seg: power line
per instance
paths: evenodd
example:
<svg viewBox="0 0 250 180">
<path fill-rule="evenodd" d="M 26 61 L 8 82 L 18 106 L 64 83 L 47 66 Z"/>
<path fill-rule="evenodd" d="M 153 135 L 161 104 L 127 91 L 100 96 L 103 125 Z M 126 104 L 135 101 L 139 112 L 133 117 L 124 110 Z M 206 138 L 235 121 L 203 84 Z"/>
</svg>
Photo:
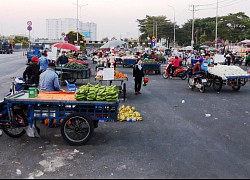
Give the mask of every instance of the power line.
<svg viewBox="0 0 250 180">
<path fill-rule="evenodd" d="M 223 5 L 221 5 L 217 7 L 221 9 L 222 8 L 223 8 L 231 6 L 239 3 L 241 0 L 234 0 L 229 2 L 229 1 L 226 2 L 231 4 Z M 210 10 L 218 8 L 216 7 L 211 7 L 209 8 L 201 8 L 197 10 Z M 197 6 L 201 6 L 203 5 L 199 5 Z"/>
</svg>

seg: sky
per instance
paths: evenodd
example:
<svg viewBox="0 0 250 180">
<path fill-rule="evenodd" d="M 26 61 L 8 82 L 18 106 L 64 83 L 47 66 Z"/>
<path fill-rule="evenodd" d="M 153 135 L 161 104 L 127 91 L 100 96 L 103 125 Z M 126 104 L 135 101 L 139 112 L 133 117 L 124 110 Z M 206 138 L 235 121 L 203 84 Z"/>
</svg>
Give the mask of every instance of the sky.
<svg viewBox="0 0 250 180">
<path fill-rule="evenodd" d="M 110 40 L 112 37 L 121 38 L 133 38 L 137 39 L 139 35 L 139 31 L 137 19 L 144 19 L 146 15 L 155 16 L 165 16 L 173 22 L 175 17 L 176 24 L 180 26 L 194 17 L 191 10 L 191 5 L 196 5 L 195 18 L 216 17 L 216 4 L 217 0 L 78 0 L 79 8 L 78 18 L 83 22 L 93 22 L 97 24 L 97 40 L 101 40 L 107 36 Z M 46 38 L 46 19 L 73 18 L 77 19 L 77 0 L 6 0 L 1 0 L 0 19 L 0 35 L 10 36 L 11 35 L 24 35 L 28 36 L 29 32 L 27 29 L 27 22 L 32 20 L 32 30 L 30 34 L 32 38 Z M 245 12 L 250 18 L 250 0 L 218 0 L 218 16 L 228 15 L 230 13 Z"/>
</svg>

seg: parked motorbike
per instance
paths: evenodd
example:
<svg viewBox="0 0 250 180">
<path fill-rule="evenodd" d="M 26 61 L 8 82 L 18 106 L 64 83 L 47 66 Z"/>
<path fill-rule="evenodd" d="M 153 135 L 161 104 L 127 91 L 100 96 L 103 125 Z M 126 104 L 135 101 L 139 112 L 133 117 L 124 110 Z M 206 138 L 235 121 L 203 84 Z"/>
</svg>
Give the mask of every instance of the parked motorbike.
<svg viewBox="0 0 250 180">
<path fill-rule="evenodd" d="M 189 88 L 193 90 L 195 87 L 202 93 L 203 93 L 205 92 L 205 88 L 207 84 L 207 79 L 205 78 L 205 74 L 204 72 L 200 72 L 196 74 L 191 77 L 188 78 L 188 84 Z"/>
<path fill-rule="evenodd" d="M 182 79 L 182 80 L 186 80 L 187 76 L 187 69 L 183 68 L 184 67 L 180 67 L 176 69 L 172 77 L 178 77 Z M 171 73 L 172 69 L 171 66 L 172 68 L 172 64 L 168 64 L 166 67 L 166 68 L 163 73 L 163 78 L 165 79 L 169 79 L 167 78 L 171 77 Z"/>
<path fill-rule="evenodd" d="M 11 79 L 13 80 L 9 91 L 5 96 L 8 96 L 16 93 L 16 92 L 24 90 L 28 90 L 30 86 L 31 87 L 36 87 L 36 84 L 27 84 L 23 78 L 21 77 L 12 77 Z"/>
</svg>

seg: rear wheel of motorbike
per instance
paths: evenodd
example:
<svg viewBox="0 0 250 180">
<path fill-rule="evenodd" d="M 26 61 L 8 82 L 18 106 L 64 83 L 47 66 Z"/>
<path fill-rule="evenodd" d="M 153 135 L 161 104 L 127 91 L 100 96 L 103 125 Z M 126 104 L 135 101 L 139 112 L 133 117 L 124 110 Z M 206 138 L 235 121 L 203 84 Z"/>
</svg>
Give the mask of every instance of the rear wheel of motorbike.
<svg viewBox="0 0 250 180">
<path fill-rule="evenodd" d="M 232 86 L 232 89 L 235 91 L 239 91 L 241 88 L 241 86 Z"/>
<path fill-rule="evenodd" d="M 187 79 L 187 75 L 183 75 L 181 78 L 182 80 L 186 80 Z"/>
<path fill-rule="evenodd" d="M 168 79 L 168 75 L 165 73 L 163 73 L 163 77 L 164 79 Z"/>
<path fill-rule="evenodd" d="M 222 88 L 222 80 L 219 79 L 219 78 L 215 78 L 217 79 L 214 79 L 213 84 L 213 89 L 218 92 L 220 92 Z"/>
<path fill-rule="evenodd" d="M 193 86 L 194 87 L 192 84 L 194 83 L 192 83 L 193 79 L 189 78 L 188 81 L 188 87 L 193 90 Z"/>
<path fill-rule="evenodd" d="M 202 84 L 200 89 L 199 87 L 199 91 L 202 93 L 206 92 L 205 91 L 205 86 L 203 85 Z"/>
<path fill-rule="evenodd" d="M 24 126 L 23 123 L 27 121 L 27 118 L 25 114 L 21 111 L 14 111 L 13 114 L 14 120 L 13 122 L 9 122 L 6 126 L 2 126 L 4 127 L 2 128 L 6 135 L 8 135 L 10 137 L 14 138 L 18 138 L 24 135 L 26 132 L 24 128 L 25 128 L 25 124 Z M 7 114 L 7 116 L 3 118 L 8 119 L 9 119 Z M 22 122 L 22 125 L 21 123 L 19 122 Z"/>
</svg>

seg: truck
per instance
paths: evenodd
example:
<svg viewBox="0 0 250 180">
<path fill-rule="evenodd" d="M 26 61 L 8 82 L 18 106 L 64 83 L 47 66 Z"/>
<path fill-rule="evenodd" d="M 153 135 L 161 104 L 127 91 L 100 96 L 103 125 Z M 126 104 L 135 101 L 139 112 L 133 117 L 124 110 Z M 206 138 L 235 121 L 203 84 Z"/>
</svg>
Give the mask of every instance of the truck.
<svg viewBox="0 0 250 180">
<path fill-rule="evenodd" d="M 27 52 L 26 57 L 27 55 L 27 64 L 30 64 L 31 60 L 32 57 L 37 56 L 39 59 L 41 56 L 41 51 L 43 50 L 43 46 L 41 45 L 36 44 L 32 44 Z"/>
<path fill-rule="evenodd" d="M 8 41 L 4 41 L 4 42 L 0 44 L 0 54 L 13 54 L 13 44 L 9 43 Z"/>
</svg>

